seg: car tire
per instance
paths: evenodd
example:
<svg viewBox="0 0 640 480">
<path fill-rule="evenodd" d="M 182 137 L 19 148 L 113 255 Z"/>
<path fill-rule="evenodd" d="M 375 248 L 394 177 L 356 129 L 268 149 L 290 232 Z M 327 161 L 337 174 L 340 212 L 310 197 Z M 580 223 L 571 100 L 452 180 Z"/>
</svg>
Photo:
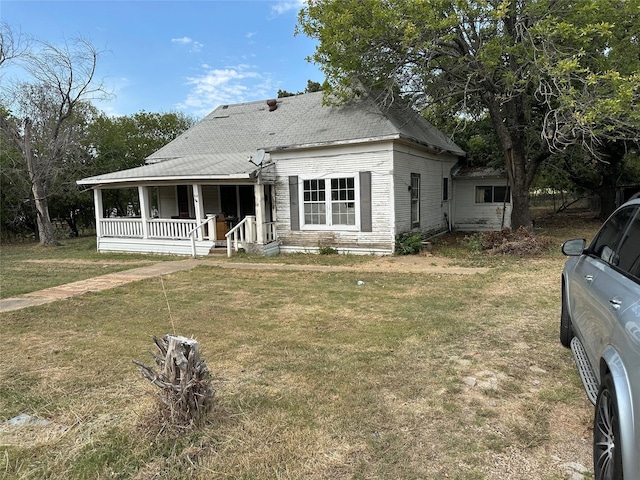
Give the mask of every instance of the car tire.
<svg viewBox="0 0 640 480">
<path fill-rule="evenodd" d="M 593 450 L 595 480 L 623 480 L 622 463 L 622 456 L 620 442 L 620 427 L 616 393 L 611 374 L 604 375 L 599 391 L 596 404 L 594 423 Z"/>
<path fill-rule="evenodd" d="M 571 341 L 573 337 L 573 333 L 572 324 L 567 303 L 566 294 L 563 280 L 562 292 L 561 307 L 560 330 L 560 343 L 565 347 L 569 347 Z"/>
</svg>

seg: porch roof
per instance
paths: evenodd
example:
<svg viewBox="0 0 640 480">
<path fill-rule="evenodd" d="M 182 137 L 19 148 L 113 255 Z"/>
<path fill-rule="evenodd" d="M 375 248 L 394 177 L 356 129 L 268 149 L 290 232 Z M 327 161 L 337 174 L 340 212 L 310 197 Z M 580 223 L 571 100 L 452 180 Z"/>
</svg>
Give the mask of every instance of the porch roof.
<svg viewBox="0 0 640 480">
<path fill-rule="evenodd" d="M 465 153 L 441 132 L 413 110 L 395 105 L 382 110 L 370 96 L 339 107 L 323 105 L 323 92 L 316 92 L 276 99 L 275 109 L 264 101 L 219 106 L 210 114 L 171 142 L 148 157 L 146 165 L 131 169 L 83 179 L 77 183 L 84 185 L 92 185 L 163 180 L 208 180 L 242 178 L 253 178 L 258 168 L 248 160 L 259 148 L 266 151 L 357 143 L 388 139 L 402 139 L 439 153 L 444 152 L 461 156 Z"/>
<path fill-rule="evenodd" d="M 91 185 L 154 182 L 164 182 L 190 180 L 230 180 L 249 179 L 255 176 L 256 166 L 248 162 L 250 152 L 239 152 L 234 154 L 230 153 L 225 154 L 217 153 L 193 155 L 172 159 L 162 163 L 154 163 L 134 168 L 86 178 L 78 181 L 78 185 Z"/>
<path fill-rule="evenodd" d="M 459 179 L 472 179 L 495 178 L 506 178 L 507 174 L 506 169 L 502 167 L 492 167 L 488 166 L 472 167 L 466 165 L 462 165 L 458 163 L 451 170 L 452 177 Z"/>
</svg>

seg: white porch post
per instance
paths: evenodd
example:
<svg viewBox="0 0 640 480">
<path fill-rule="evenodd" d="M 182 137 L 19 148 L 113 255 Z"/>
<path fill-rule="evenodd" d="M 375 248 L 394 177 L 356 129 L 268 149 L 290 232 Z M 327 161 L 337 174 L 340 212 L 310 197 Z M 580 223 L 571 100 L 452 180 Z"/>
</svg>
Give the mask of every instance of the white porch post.
<svg viewBox="0 0 640 480">
<path fill-rule="evenodd" d="M 192 186 L 193 192 L 194 210 L 196 221 L 196 225 L 200 225 L 203 221 L 205 219 L 203 202 L 202 199 L 202 186 L 199 184 L 193 184 Z M 196 233 L 199 241 L 203 240 L 203 229 L 199 227 Z"/>
<path fill-rule="evenodd" d="M 149 228 L 148 223 L 150 212 L 150 203 L 149 188 L 146 186 L 138 186 L 138 192 L 139 196 L 141 217 L 142 225 L 143 238 L 149 238 Z"/>
<path fill-rule="evenodd" d="M 94 203 L 96 227 L 96 235 L 98 242 L 102 235 L 102 228 L 101 222 L 103 218 L 103 208 L 102 189 L 98 188 L 94 188 Z"/>
<path fill-rule="evenodd" d="M 264 227 L 265 215 L 264 186 L 259 183 L 254 185 L 254 195 L 256 207 L 256 236 L 258 244 L 265 244 L 265 236 Z"/>
</svg>

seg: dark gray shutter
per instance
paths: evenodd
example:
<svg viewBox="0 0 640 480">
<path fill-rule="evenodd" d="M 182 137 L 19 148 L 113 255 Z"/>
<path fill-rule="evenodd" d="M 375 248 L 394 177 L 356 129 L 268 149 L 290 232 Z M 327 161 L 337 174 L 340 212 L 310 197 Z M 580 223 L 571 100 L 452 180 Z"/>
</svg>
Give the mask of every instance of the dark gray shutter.
<svg viewBox="0 0 640 480">
<path fill-rule="evenodd" d="M 299 206 L 298 176 L 289 176 L 289 186 L 290 206 L 291 228 L 292 231 L 300 231 Z"/>
<path fill-rule="evenodd" d="M 366 232 L 372 232 L 372 213 L 371 190 L 371 172 L 359 172 L 360 188 L 360 215 L 361 231 Z"/>
</svg>

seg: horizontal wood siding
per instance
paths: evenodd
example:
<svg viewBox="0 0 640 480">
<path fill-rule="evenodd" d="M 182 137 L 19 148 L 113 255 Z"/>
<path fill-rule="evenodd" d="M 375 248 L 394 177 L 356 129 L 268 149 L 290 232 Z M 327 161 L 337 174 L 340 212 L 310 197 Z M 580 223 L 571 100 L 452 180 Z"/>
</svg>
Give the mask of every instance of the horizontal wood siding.
<svg viewBox="0 0 640 480">
<path fill-rule="evenodd" d="M 192 255 L 192 245 L 190 240 L 162 240 L 146 239 L 124 238 L 111 238 L 103 237 L 98 239 L 98 243 L 97 248 L 99 252 L 115 252 L 160 254 L 190 256 Z M 196 241 L 196 256 L 205 256 L 209 254 L 210 249 L 214 246 L 214 242 L 210 241 Z"/>
<path fill-rule="evenodd" d="M 508 184 L 506 179 L 461 179 L 459 178 L 454 181 L 453 187 L 454 203 L 453 227 L 457 230 L 468 231 L 479 231 L 500 230 L 502 219 L 503 203 L 475 203 L 475 194 L 476 186 L 499 186 Z M 505 226 L 510 228 L 511 204 L 506 203 Z"/>
<path fill-rule="evenodd" d="M 219 187 L 216 185 L 202 185 L 203 205 L 205 214 L 221 213 L 221 210 L 219 194 Z"/>
<path fill-rule="evenodd" d="M 361 253 L 392 253 L 394 242 L 392 208 L 390 204 L 392 200 L 391 151 L 391 142 L 373 144 L 346 146 L 308 150 L 296 152 L 284 151 L 271 153 L 271 158 L 276 161 L 276 228 L 282 251 L 316 251 L 319 245 L 332 247 L 344 252 Z M 353 176 L 359 182 L 359 172 L 371 172 L 371 232 L 320 229 L 316 230 L 304 229 L 300 220 L 301 230 L 292 232 L 289 189 L 289 177 L 297 175 L 300 179 L 321 178 L 338 175 Z"/>
<path fill-rule="evenodd" d="M 450 177 L 450 171 L 458 159 L 450 155 L 444 154 L 439 155 L 420 149 L 401 144 L 396 146 L 394 154 L 395 208 L 396 232 L 401 233 L 418 232 L 425 235 L 437 233 L 444 231 L 448 228 L 447 221 L 451 198 L 451 193 L 449 201 L 443 201 L 443 177 Z M 420 227 L 411 228 L 411 193 L 410 189 L 412 172 L 420 175 Z"/>
<path fill-rule="evenodd" d="M 174 184 L 169 186 L 158 186 L 158 209 L 160 218 L 169 218 L 178 214 L 177 200 L 176 195 L 176 188 Z"/>
</svg>

